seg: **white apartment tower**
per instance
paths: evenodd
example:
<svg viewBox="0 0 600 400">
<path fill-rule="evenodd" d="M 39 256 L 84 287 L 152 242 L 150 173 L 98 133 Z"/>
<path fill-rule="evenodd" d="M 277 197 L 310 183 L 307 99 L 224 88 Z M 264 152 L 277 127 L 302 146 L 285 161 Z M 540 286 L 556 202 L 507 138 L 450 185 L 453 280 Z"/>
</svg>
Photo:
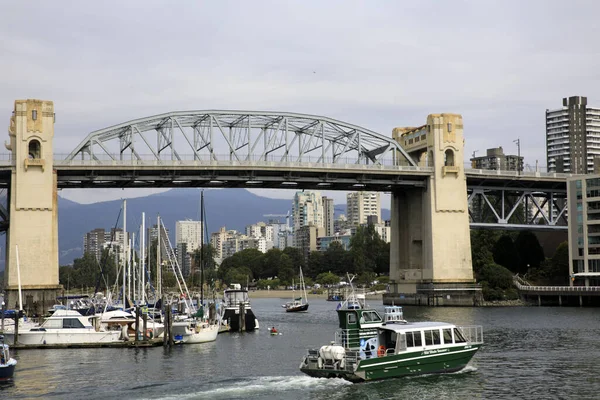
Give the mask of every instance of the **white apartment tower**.
<svg viewBox="0 0 600 400">
<path fill-rule="evenodd" d="M 366 224 L 369 216 L 375 217 L 378 224 L 381 220 L 381 209 L 380 194 L 377 192 L 353 192 L 347 194 L 347 208 L 346 213 L 349 224 L 355 226 L 362 224 Z"/>
<path fill-rule="evenodd" d="M 202 237 L 202 227 L 200 221 L 187 220 L 183 221 L 176 221 L 176 245 L 183 243 L 187 244 L 186 248 L 187 252 L 191 253 L 195 251 L 200 245 Z"/>
<path fill-rule="evenodd" d="M 323 227 L 323 204 L 320 192 L 310 191 L 304 191 L 302 192 L 297 192 L 295 195 L 292 207 L 294 233 L 298 231 L 302 227 L 311 224 L 317 227 Z M 297 241 L 296 234 L 294 234 L 294 247 L 299 247 Z"/>
<path fill-rule="evenodd" d="M 330 198 L 324 196 L 322 199 L 323 203 L 323 219 L 325 231 L 325 236 L 332 236 L 335 234 L 334 225 L 334 199 Z"/>
<path fill-rule="evenodd" d="M 584 174 L 600 172 L 600 108 L 594 108 L 587 106 L 587 97 L 574 96 L 563 99 L 563 107 L 555 110 L 546 110 L 546 132 L 547 164 L 549 172 Z"/>
</svg>

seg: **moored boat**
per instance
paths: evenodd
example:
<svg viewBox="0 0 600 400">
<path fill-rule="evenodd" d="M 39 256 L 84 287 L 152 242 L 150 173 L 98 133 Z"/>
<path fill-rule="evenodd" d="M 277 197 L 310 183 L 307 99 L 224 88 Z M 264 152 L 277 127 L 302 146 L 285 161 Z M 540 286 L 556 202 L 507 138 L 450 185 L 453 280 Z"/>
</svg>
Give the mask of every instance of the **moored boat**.
<svg viewBox="0 0 600 400">
<path fill-rule="evenodd" d="M 11 358 L 10 354 L 10 350 L 8 345 L 4 343 L 4 336 L 0 334 L 0 381 L 4 381 L 11 380 L 13 377 L 15 369 L 17 362 L 14 358 Z"/>
<path fill-rule="evenodd" d="M 105 330 L 100 327 L 100 323 L 97 317 L 82 316 L 79 312 L 72 310 L 57 310 L 40 325 L 31 327 L 24 329 L 19 326 L 18 337 L 16 341 L 14 331 L 5 334 L 6 340 L 10 343 L 24 345 L 57 345 L 102 344 L 119 342 L 121 337 L 121 331 Z"/>
<path fill-rule="evenodd" d="M 455 372 L 464 369 L 483 342 L 482 326 L 459 326 L 443 322 L 407 322 L 403 320 L 401 306 L 386 307 L 385 320 L 381 321 L 376 310 L 348 309 L 338 309 L 339 326 L 334 343 L 309 350 L 300 365 L 300 370 L 310 376 L 325 378 L 342 378 L 352 382 L 359 382 L 412 375 Z"/>
<path fill-rule="evenodd" d="M 247 289 L 242 289 L 240 284 L 231 284 L 232 288 L 224 291 L 222 306 L 223 310 L 222 318 L 221 318 L 223 325 L 227 326 L 231 332 L 242 331 L 247 331 L 249 332 L 259 328 L 259 323 L 252 310 Z"/>
</svg>

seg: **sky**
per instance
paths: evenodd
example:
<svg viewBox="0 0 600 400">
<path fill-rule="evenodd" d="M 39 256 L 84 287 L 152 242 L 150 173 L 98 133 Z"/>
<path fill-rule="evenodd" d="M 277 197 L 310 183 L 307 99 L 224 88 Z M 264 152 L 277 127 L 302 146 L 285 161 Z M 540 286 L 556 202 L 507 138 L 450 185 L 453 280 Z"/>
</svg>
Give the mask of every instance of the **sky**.
<svg viewBox="0 0 600 400">
<path fill-rule="evenodd" d="M 0 12 L 0 115 L 7 127 L 15 99 L 37 98 L 54 101 L 56 114 L 54 147 L 57 157 L 68 154 L 90 132 L 133 119 L 179 110 L 226 109 L 284 111 L 321 115 L 358 125 L 389 136 L 395 126 L 416 126 L 424 124 L 428 114 L 447 112 L 463 114 L 466 155 L 483 155 L 488 148 L 502 146 L 507 154 L 517 154 L 516 139 L 520 140 L 524 164 L 545 166 L 545 110 L 561 108 L 563 96 L 587 95 L 589 105 L 600 107 L 600 48 L 596 42 L 600 34 L 600 3 L 595 1 L 382 1 L 177 1 L 142 1 L 2 2 Z M 152 190 L 135 191 L 111 190 L 62 190 L 61 196 L 83 203 L 149 194 Z M 255 191 L 267 197 L 291 198 L 290 191 Z M 324 193 L 343 203 L 344 193 Z"/>
</svg>

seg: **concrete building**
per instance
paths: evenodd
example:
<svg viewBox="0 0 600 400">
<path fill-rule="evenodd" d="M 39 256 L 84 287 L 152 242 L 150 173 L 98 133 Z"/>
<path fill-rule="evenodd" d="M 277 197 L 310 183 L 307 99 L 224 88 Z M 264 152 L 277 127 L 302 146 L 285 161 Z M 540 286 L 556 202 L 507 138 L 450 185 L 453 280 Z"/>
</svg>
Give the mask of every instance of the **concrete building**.
<svg viewBox="0 0 600 400">
<path fill-rule="evenodd" d="M 97 228 L 85 234 L 83 240 L 83 252 L 92 254 L 97 261 L 100 262 L 102 257 L 102 253 L 105 246 L 106 238 L 106 232 L 104 228 Z"/>
<path fill-rule="evenodd" d="M 336 235 L 332 236 L 323 236 L 317 238 L 316 247 L 316 251 L 327 251 L 332 242 L 336 242 L 340 244 L 345 251 L 350 250 L 351 235 Z"/>
<path fill-rule="evenodd" d="M 323 227 L 323 204 L 321 194 L 315 191 L 296 192 L 293 202 L 292 210 L 294 237 L 294 247 L 301 247 L 299 239 L 296 233 L 300 228 L 311 224 L 317 227 Z"/>
<path fill-rule="evenodd" d="M 568 218 L 568 238 L 570 262 L 569 271 L 571 278 L 571 286 L 600 286 L 600 175 L 589 175 L 591 176 L 569 178 L 567 182 L 567 198 L 569 211 Z"/>
<path fill-rule="evenodd" d="M 386 243 L 390 243 L 391 237 L 391 228 L 388 220 L 384 223 L 376 224 L 374 226 L 375 230 L 379 235 L 382 240 Z"/>
<path fill-rule="evenodd" d="M 347 206 L 346 211 L 349 224 L 356 226 L 367 223 L 367 218 L 370 216 L 374 216 L 378 224 L 381 219 L 381 209 L 380 194 L 377 192 L 353 192 L 347 194 Z"/>
<path fill-rule="evenodd" d="M 309 225 L 300 227 L 299 229 L 295 231 L 295 235 L 297 246 L 301 251 L 305 258 L 305 260 L 308 260 L 308 257 L 311 251 L 317 251 L 317 238 L 324 236 L 325 228 L 311 224 Z"/>
<path fill-rule="evenodd" d="M 325 196 L 322 198 L 323 204 L 323 220 L 326 236 L 331 236 L 335 234 L 334 225 L 334 200 Z"/>
<path fill-rule="evenodd" d="M 338 218 L 334 220 L 334 234 L 341 234 L 341 232 L 346 231 L 344 230 L 350 229 L 351 226 L 346 217 L 345 214 L 341 214 Z"/>
<path fill-rule="evenodd" d="M 587 97 L 573 96 L 568 98 L 563 98 L 563 107 L 555 110 L 546 110 L 546 134 L 547 164 L 549 172 L 583 174 L 600 172 L 600 109 L 587 106 Z"/>
<path fill-rule="evenodd" d="M 191 253 L 195 251 L 200 245 L 202 240 L 202 225 L 201 221 L 186 220 L 184 221 L 176 221 L 175 241 L 176 245 L 180 243 L 187 243 L 187 251 Z"/>
<path fill-rule="evenodd" d="M 501 147 L 488 149 L 486 151 L 486 156 L 474 157 L 470 159 L 472 168 L 490 170 L 500 170 L 523 171 L 524 161 L 523 163 L 524 158 L 516 155 L 508 155 L 504 154 L 503 148 Z"/>
</svg>

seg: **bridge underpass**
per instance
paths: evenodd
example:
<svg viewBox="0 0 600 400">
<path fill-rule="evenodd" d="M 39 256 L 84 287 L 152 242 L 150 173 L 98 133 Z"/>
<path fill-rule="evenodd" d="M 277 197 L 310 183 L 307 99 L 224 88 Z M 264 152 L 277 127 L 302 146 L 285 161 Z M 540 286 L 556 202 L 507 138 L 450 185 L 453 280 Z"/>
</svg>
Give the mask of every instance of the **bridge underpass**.
<svg viewBox="0 0 600 400">
<path fill-rule="evenodd" d="M 549 189 L 560 192 L 565 184 L 565 177 L 548 174 L 534 174 L 515 176 L 508 172 L 465 170 L 459 161 L 463 159 L 462 117 L 452 114 L 433 114 L 419 131 L 419 141 L 425 157 L 401 146 L 404 136 L 390 137 L 350 124 L 324 117 L 296 114 L 235 111 L 210 111 L 176 112 L 131 121 L 91 133 L 65 158 L 53 154 L 54 110 L 52 102 L 29 100 L 17 101 L 9 130 L 11 155 L 0 161 L 0 181 L 9 191 L 6 282 L 10 301 L 14 300 L 17 287 L 15 245 L 20 247 L 22 285 L 38 301 L 51 298 L 51 292 L 58 289 L 56 194 L 59 188 L 225 187 L 337 190 L 372 190 L 392 193 L 392 235 L 390 273 L 396 293 L 414 291 L 422 284 L 453 285 L 473 284 L 468 223 L 477 224 L 469 207 L 468 194 L 484 193 L 488 201 L 499 190 Z M 518 225 L 524 227 L 541 220 L 553 227 L 561 217 L 549 209 L 545 218 L 531 218 Z M 507 225 L 511 217 L 495 210 L 496 224 Z"/>
</svg>

